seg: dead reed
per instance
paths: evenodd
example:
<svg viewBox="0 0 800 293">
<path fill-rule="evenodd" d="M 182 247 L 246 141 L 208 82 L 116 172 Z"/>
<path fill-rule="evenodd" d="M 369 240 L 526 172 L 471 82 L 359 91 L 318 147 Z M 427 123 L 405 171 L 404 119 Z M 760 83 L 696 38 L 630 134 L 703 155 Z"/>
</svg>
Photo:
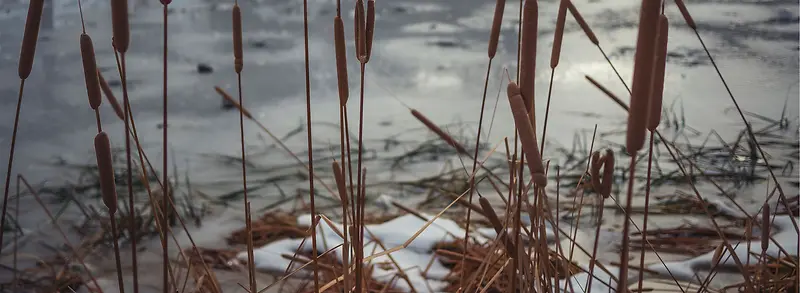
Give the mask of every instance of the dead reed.
<svg viewBox="0 0 800 293">
<path fill-rule="evenodd" d="M 112 90 L 100 71 L 98 69 L 97 76 L 101 89 L 106 97 L 107 100 L 111 106 L 117 116 L 120 120 L 124 120 L 124 115 L 123 110 L 115 96 Z"/>
<path fill-rule="evenodd" d="M 315 292 L 320 293 L 319 280 L 319 274 L 317 262 L 317 254 L 316 219 L 316 211 L 314 185 L 313 151 L 312 132 L 312 121 L 310 81 L 309 46 L 308 11 L 308 0 L 303 0 L 303 11 L 304 51 L 305 81 L 306 109 L 307 139 L 309 183 L 309 189 L 310 207 L 312 216 L 311 231 L 312 245 L 315 249 L 312 250 L 312 261 L 314 265 L 314 275 L 313 277 Z"/>
</svg>

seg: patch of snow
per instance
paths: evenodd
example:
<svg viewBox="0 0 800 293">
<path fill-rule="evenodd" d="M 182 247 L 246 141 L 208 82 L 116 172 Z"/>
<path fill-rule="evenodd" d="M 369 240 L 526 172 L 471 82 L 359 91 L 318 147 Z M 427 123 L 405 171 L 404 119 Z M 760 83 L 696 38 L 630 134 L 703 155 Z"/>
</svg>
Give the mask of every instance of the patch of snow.
<svg viewBox="0 0 800 293">
<path fill-rule="evenodd" d="M 387 283 L 398 273 L 398 265 L 406 274 L 409 280 L 399 279 L 393 281 L 394 288 L 408 292 L 437 292 L 443 290 L 447 284 L 443 279 L 451 271 L 442 265 L 433 252 L 434 245 L 439 242 L 455 240 L 466 232 L 455 221 L 447 219 L 438 218 L 403 249 L 373 259 L 371 263 L 376 264 L 372 276 L 375 280 Z M 364 252 L 366 257 L 377 254 L 384 251 L 375 240 L 379 240 L 387 250 L 403 245 L 420 229 L 425 225 L 425 221 L 413 215 L 404 215 L 380 224 L 366 226 Z M 273 242 L 254 250 L 254 260 L 256 268 L 263 271 L 282 273 L 291 265 L 290 261 L 281 256 L 285 254 L 293 255 L 299 248 L 301 252 L 311 252 L 311 239 L 306 239 L 301 248 L 302 239 L 285 239 Z M 317 252 L 322 253 L 343 243 L 342 239 L 327 222 L 321 220 L 317 230 Z M 309 227 L 311 223 L 311 215 L 298 216 L 297 222 L 299 226 Z M 341 246 L 331 252 L 340 262 L 343 258 Z M 243 252 L 237 255 L 237 259 L 247 261 L 247 253 Z M 334 222 L 335 230 L 343 231 L 343 225 Z M 432 215 L 423 214 L 423 217 L 430 219 Z M 487 241 L 482 236 L 477 241 Z M 303 265 L 295 263 L 293 268 Z M 307 276 L 309 272 L 304 272 L 302 276 Z M 393 259 L 397 266 L 392 263 Z"/>
</svg>

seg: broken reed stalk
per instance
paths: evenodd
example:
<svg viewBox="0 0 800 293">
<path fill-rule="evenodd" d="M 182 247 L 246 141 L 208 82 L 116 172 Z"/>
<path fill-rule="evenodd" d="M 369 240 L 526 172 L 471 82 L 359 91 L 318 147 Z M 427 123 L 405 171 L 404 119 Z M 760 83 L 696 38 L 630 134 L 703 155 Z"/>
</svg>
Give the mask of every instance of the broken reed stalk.
<svg viewBox="0 0 800 293">
<path fill-rule="evenodd" d="M 108 135 L 104 132 L 99 132 L 94 139 L 94 144 L 99 177 L 101 194 L 104 205 L 107 207 L 111 224 L 111 229 L 118 280 L 119 292 L 124 293 L 124 282 L 122 274 L 121 260 L 119 252 L 119 248 L 117 236 L 118 235 L 116 219 L 117 203 L 118 205 L 116 186 L 115 175 L 112 163 L 112 155 Z"/>
<path fill-rule="evenodd" d="M 505 3 L 505 0 L 497 0 L 494 14 L 487 55 L 489 60 L 488 61 L 484 84 L 481 106 L 479 113 L 479 120 L 473 158 L 473 164 L 469 182 L 469 194 L 467 204 L 472 205 L 476 181 L 475 176 L 477 171 L 478 155 L 480 147 L 481 136 L 483 120 L 488 89 L 488 83 L 492 65 L 493 58 L 495 57 L 499 40 L 499 34 L 502 24 L 502 20 Z M 465 224 L 465 232 L 463 246 L 465 252 L 462 256 L 461 261 L 461 266 L 464 267 L 466 262 L 466 251 L 468 250 L 471 219 L 471 209 L 467 209 Z M 469 274 L 463 274 L 460 280 L 459 287 L 463 289 Z M 429 126 L 422 118 L 421 114 L 412 110 L 412 114 L 425 124 Z M 451 145 L 455 146 L 459 145 L 451 138 Z M 440 133 L 441 138 L 448 135 L 442 136 Z M 418 118 L 417 114 L 421 115 Z M 463 151 L 466 155 L 466 150 Z"/>
<path fill-rule="evenodd" d="M 720 79 L 746 128 L 748 135 L 758 151 L 766 166 L 771 166 L 768 157 L 762 148 L 756 137 L 751 125 L 745 116 L 743 111 L 737 101 L 720 70 L 716 62 L 699 33 L 697 27 L 686 6 L 683 0 L 674 0 L 684 18 L 688 26 L 692 29 Z M 778 190 L 779 198 L 787 207 L 789 206 L 787 201 L 781 184 L 771 167 L 767 169 L 773 182 Z M 789 217 L 795 230 L 799 229 L 796 219 L 793 217 Z M 770 194 L 765 201 L 768 202 L 774 194 Z M 796 247 L 800 248 L 800 242 L 798 242 Z"/>
<path fill-rule="evenodd" d="M 465 154 L 469 154 L 467 150 L 457 141 L 451 136 L 445 132 L 424 115 L 415 109 L 410 109 L 411 114 L 428 128 L 436 134 L 443 140 L 456 149 L 458 153 Z"/>
<path fill-rule="evenodd" d="M 84 260 L 83 254 L 79 253 L 71 243 L 61 227 L 57 222 L 53 215 L 36 191 L 30 185 L 23 175 L 19 174 L 17 176 L 18 182 L 21 182 L 34 198 L 43 210 L 64 241 L 64 243 L 71 251 L 80 264 L 86 272 L 97 290 L 102 293 L 102 288 L 97 281 L 89 267 Z"/>
<path fill-rule="evenodd" d="M 763 281 L 767 279 L 768 271 L 767 248 L 768 250 L 770 239 L 770 230 L 771 226 L 770 215 L 770 208 L 769 203 L 765 202 L 762 207 L 761 222 L 761 236 L 760 238 L 761 250 L 759 272 L 760 277 Z M 766 287 L 767 285 L 763 282 L 759 282 L 759 285 L 761 285 L 760 291 L 762 292 L 766 291 Z"/>
<path fill-rule="evenodd" d="M 641 5 L 636 50 L 634 58 L 634 64 L 629 116 L 628 117 L 626 140 L 626 151 L 631 157 L 629 182 L 624 214 L 622 251 L 620 257 L 620 270 L 619 281 L 616 291 L 621 292 L 628 287 L 627 280 L 629 248 L 630 215 L 635 177 L 635 169 L 636 155 L 643 145 L 648 120 L 649 104 L 652 94 L 656 47 L 660 10 L 660 6 L 658 1 L 643 0 Z"/>
<path fill-rule="evenodd" d="M 315 216 L 316 216 L 315 196 L 314 183 L 313 152 L 312 131 L 312 120 L 310 84 L 309 44 L 308 13 L 308 0 L 303 0 L 303 19 L 304 41 L 304 58 L 305 80 L 306 110 L 307 139 L 309 182 L 309 188 L 310 206 L 312 217 L 312 227 L 311 231 L 312 245 L 312 255 L 314 264 L 313 271 L 314 292 L 320 293 L 319 281 L 318 258 Z"/>
<path fill-rule="evenodd" d="M 14 123 L 9 154 L 4 190 L 2 210 L 2 215 L 0 215 L 0 227 L 5 227 L 5 223 L 7 210 L 7 203 L 9 191 L 18 127 L 25 81 L 31 73 L 34 59 L 44 2 L 44 0 L 30 0 L 29 5 L 21 48 L 18 67 L 18 73 L 20 80 L 19 92 L 16 106 Z M 0 253 L 2 253 L 2 246 L 4 233 L 0 233 Z"/>
<path fill-rule="evenodd" d="M 642 244 L 647 243 L 647 231 L 651 185 L 651 176 L 655 131 L 660 123 L 661 117 L 661 109 L 663 102 L 663 95 L 668 44 L 668 39 L 669 23 L 667 17 L 662 13 L 659 17 L 657 38 L 656 39 L 656 56 L 653 75 L 651 95 L 649 105 L 647 127 L 650 133 L 649 137 L 648 160 L 647 175 L 645 191 L 645 200 L 642 230 Z M 638 290 L 641 291 L 643 288 L 644 270 L 639 270 Z M 639 267 L 644 268 L 645 248 L 640 250 L 640 262 Z"/>
<path fill-rule="evenodd" d="M 115 113 L 120 120 L 124 120 L 124 114 L 122 109 L 112 90 L 104 78 L 101 72 L 98 69 L 97 74 L 98 80 L 102 91 L 106 97 L 109 103 L 113 109 Z"/>
<path fill-rule="evenodd" d="M 572 14 L 587 37 L 598 49 L 601 53 L 606 61 L 612 69 L 617 77 L 629 93 L 631 91 L 628 87 L 625 81 L 619 72 L 613 64 L 610 59 L 606 53 L 599 44 L 599 40 L 591 29 L 591 28 L 585 20 L 571 1 L 567 0 L 568 2 L 568 8 L 571 14 Z"/>
</svg>

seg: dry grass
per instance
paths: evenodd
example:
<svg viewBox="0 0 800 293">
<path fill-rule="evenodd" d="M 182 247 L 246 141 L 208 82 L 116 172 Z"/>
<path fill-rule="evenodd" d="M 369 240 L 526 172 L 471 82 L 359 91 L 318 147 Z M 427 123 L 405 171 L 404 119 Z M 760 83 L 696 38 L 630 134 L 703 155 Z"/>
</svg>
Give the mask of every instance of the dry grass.
<svg viewBox="0 0 800 293">
<path fill-rule="evenodd" d="M 642 1 L 629 104 L 587 75 L 587 79 L 628 113 L 624 150 L 630 155 L 630 166 L 618 166 L 613 150 L 594 151 L 595 134 L 588 150 L 573 151 L 569 158 L 579 157 L 571 174 L 576 179 L 572 206 L 566 207 L 560 197 L 563 177 L 559 165 L 554 180 L 545 147 L 553 76 L 559 62 L 567 13 L 571 13 L 590 42 L 596 46 L 617 73 L 594 32 L 570 0 L 560 0 L 550 62 L 551 76 L 544 120 L 536 118 L 534 91 L 538 36 L 538 3 L 534 0 L 520 1 L 518 78 L 509 82 L 506 90 L 514 123 L 515 140 L 504 139 L 508 177 L 502 179 L 484 165 L 496 149 L 490 150 L 483 161 L 479 159 L 488 81 L 493 59 L 497 53 L 506 0 L 497 0 L 488 43 L 488 61 L 474 152 L 470 152 L 452 135 L 422 113 L 409 107 L 411 115 L 459 155 L 472 160 L 472 169 L 453 170 L 464 177 L 450 176 L 461 185 L 454 191 L 445 189 L 440 181 L 427 182 L 432 194 L 448 195 L 447 205 L 428 220 L 418 209 L 394 202 L 393 206 L 424 220 L 426 224 L 400 246 L 386 247 L 365 225 L 386 220 L 396 215 L 374 216 L 368 203 L 364 147 L 365 72 L 372 55 L 376 21 L 376 0 L 355 0 L 353 34 L 356 60 L 360 69 L 356 160 L 351 153 L 348 108 L 350 92 L 347 68 L 345 25 L 338 0 L 333 32 L 339 102 L 340 155 L 330 164 L 335 188 L 330 187 L 315 174 L 310 83 L 308 1 L 303 0 L 307 150 L 307 162 L 298 157 L 247 110 L 242 98 L 243 44 L 242 11 L 237 1 L 232 8 L 232 29 L 234 67 L 238 82 L 238 100 L 216 86 L 215 90 L 239 112 L 243 200 L 245 227 L 230 234 L 228 243 L 247 253 L 246 267 L 231 261 L 238 251 L 197 248 L 176 205 L 167 166 L 167 10 L 170 0 L 160 0 L 164 7 L 163 124 L 163 167 L 160 180 L 140 144 L 128 95 L 125 55 L 131 45 L 127 0 L 111 1 L 113 41 L 124 98 L 122 106 L 97 67 L 92 40 L 83 30 L 80 43 L 86 89 L 91 108 L 95 110 L 98 132 L 94 142 L 101 198 L 107 209 L 107 217 L 94 213 L 93 219 L 105 218 L 111 231 L 100 231 L 96 244 L 108 238 L 113 242 L 119 292 L 123 292 L 127 276 L 122 273 L 119 241 L 124 239 L 119 230 L 127 229 L 133 264 L 133 292 L 138 293 L 137 234 L 151 227 L 161 241 L 163 252 L 163 292 L 223 292 L 214 270 L 248 271 L 248 284 L 239 286 L 253 293 L 277 286 L 301 270 L 313 270 L 313 281 L 297 290 L 305 292 L 399 292 L 395 284 L 402 281 L 417 292 L 409 278 L 409 268 L 402 268 L 392 254 L 407 247 L 440 216 L 456 219 L 466 232 L 431 248 L 438 262 L 449 268 L 446 292 L 591 292 L 593 282 L 616 288 L 617 292 L 656 290 L 644 287 L 644 279 L 655 278 L 645 265 L 645 252 L 652 252 L 663 262 L 659 253 L 677 253 L 696 255 L 713 252 L 713 267 L 717 266 L 738 241 L 753 241 L 753 224 L 760 227 L 760 254 L 745 257 L 758 260 L 745 265 L 738 255 L 732 255 L 744 281 L 729 287 L 746 292 L 781 292 L 797 290 L 797 256 L 769 257 L 772 237 L 771 223 L 777 214 L 797 214 L 797 199 L 788 199 L 771 168 L 766 168 L 777 192 L 770 193 L 760 212 L 737 219 L 747 222 L 745 235 L 730 232 L 717 221 L 717 212 L 703 198 L 695 185 L 695 173 L 704 174 L 701 166 L 687 157 L 678 145 L 663 138 L 657 127 L 661 126 L 669 26 L 660 2 Z M 269 211 L 253 222 L 248 193 L 244 119 L 252 120 L 308 172 L 308 203 L 299 195 L 294 203 L 303 206 L 297 213 Z M 651 193 L 654 172 L 654 149 L 666 149 L 677 168 L 669 178 L 685 180 L 694 193 L 679 208 L 707 216 L 713 228 L 692 226 L 647 230 Z M 324 252 L 284 254 L 283 258 L 302 265 L 263 289 L 256 283 L 255 248 L 283 239 L 310 239 L 311 247 L 318 248 L 317 230 L 321 220 L 334 227 L 328 216 L 341 212 L 342 231 L 335 231 L 342 239 L 342 260 L 334 252 L 339 246 Z M 43 0 L 32 0 L 28 12 L 19 63 L 20 88 L 3 202 L 2 224 L 5 228 L 6 206 L 24 83 L 32 69 Z M 117 183 L 111 144 L 99 118 L 102 91 L 125 127 L 125 152 L 128 208 L 118 209 Z M 49 275 L 45 290 L 58 293 L 84 285 L 101 290 L 90 268 L 84 261 L 86 243 L 74 247 L 60 227 L 56 225 L 72 255 L 59 259 L 77 258 L 86 274 L 70 272 L 62 268 Z M 619 207 L 623 221 L 620 262 L 600 262 L 599 249 L 603 213 L 607 204 Z M 594 193 L 596 226 L 591 247 L 580 247 L 577 232 L 587 193 Z M 631 220 L 633 199 L 635 183 L 645 181 L 644 225 L 640 228 Z M 731 92 L 727 90 L 745 125 L 752 155 L 770 166 L 754 132 Z M 134 203 L 134 174 L 148 194 L 149 223 L 138 212 Z M 636 177 L 636 164 L 649 130 L 647 176 Z M 335 205 L 329 208 L 316 205 L 315 182 L 323 185 Z M 388 282 L 379 282 L 372 273 L 379 266 L 394 267 L 398 273 Z M 471 225 L 483 225 L 492 228 L 498 237 L 481 243 Z M 503 205 L 500 209 L 478 191 L 488 183 L 499 194 Z M 704 43 L 683 0 L 675 0 L 685 22 Z M 37 193 L 20 174 L 19 180 L 39 203 L 52 222 L 58 222 Z M 181 248 L 171 229 L 178 223 L 186 233 L 192 246 Z M 565 231 L 559 226 L 564 214 L 578 214 L 574 231 Z M 627 183 L 627 197 L 623 204 L 615 195 L 616 177 Z M 311 224 L 307 230 L 297 224 L 299 212 L 311 214 Z M 171 261 L 168 247 L 171 238 L 178 247 L 179 262 Z M 699 292 L 707 292 L 716 272 L 699 281 Z M 573 258 L 577 252 L 588 256 L 588 270 L 581 267 Z M 639 248 L 641 260 L 638 267 L 630 265 L 629 254 Z M 577 288 L 570 279 L 585 274 L 587 288 Z M 14 278 L 14 286 L 33 284 L 29 275 Z M 629 285 L 628 270 L 637 270 L 637 289 Z M 775 193 L 783 207 L 772 208 L 766 203 Z M 369 242 L 378 244 L 384 252 L 363 251 Z M 139 167 L 134 170 L 131 147 L 135 146 Z M 538 121 L 545 121 L 541 138 L 536 133 Z M 555 201 L 546 187 L 556 185 Z M 380 256 L 388 256 L 389 262 L 373 263 Z M 151 188 L 151 180 L 156 181 L 161 195 Z M 474 192 L 479 194 L 478 205 L 472 202 Z M 610 273 L 612 265 L 619 268 L 619 273 Z M 719 187 L 713 177 L 704 179 Z M 195 286 L 186 286 L 190 275 Z M 678 288 L 687 292 L 673 276 Z M 721 81 L 726 83 L 714 62 Z M 479 219 L 470 218 L 473 210 Z"/>
</svg>

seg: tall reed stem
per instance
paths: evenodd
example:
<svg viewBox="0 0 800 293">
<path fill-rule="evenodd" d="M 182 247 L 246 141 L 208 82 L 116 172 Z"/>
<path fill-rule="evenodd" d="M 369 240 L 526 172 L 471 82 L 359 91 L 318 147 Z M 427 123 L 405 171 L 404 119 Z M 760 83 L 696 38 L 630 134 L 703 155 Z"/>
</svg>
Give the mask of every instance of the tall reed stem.
<svg viewBox="0 0 800 293">
<path fill-rule="evenodd" d="M 169 231 L 172 222 L 172 211 L 169 198 L 172 196 L 171 185 L 169 184 L 168 171 L 168 115 L 168 79 L 167 81 L 168 73 L 167 55 L 168 53 L 168 5 L 170 0 L 162 0 L 163 8 L 163 20 L 164 24 L 163 29 L 163 119 L 162 123 L 163 137 L 162 149 L 163 157 L 162 173 L 163 179 L 163 185 L 162 189 L 163 193 L 162 213 L 163 217 L 162 226 L 162 231 Z M 162 239 L 162 260 L 165 271 L 169 263 L 169 249 L 166 235 Z M 165 279 L 164 288 L 164 293 L 166 293 L 169 288 L 167 279 Z"/>
<path fill-rule="evenodd" d="M 311 229 L 312 247 L 312 251 L 314 292 L 319 293 L 319 272 L 317 263 L 318 259 L 316 224 L 316 212 L 315 201 L 314 180 L 313 153 L 312 130 L 312 117 L 311 104 L 310 81 L 309 50 L 308 7 L 308 0 L 303 0 L 304 55 L 305 69 L 305 83 L 306 105 L 307 141 L 309 173 L 309 189 L 310 205 L 312 217 Z"/>
</svg>

